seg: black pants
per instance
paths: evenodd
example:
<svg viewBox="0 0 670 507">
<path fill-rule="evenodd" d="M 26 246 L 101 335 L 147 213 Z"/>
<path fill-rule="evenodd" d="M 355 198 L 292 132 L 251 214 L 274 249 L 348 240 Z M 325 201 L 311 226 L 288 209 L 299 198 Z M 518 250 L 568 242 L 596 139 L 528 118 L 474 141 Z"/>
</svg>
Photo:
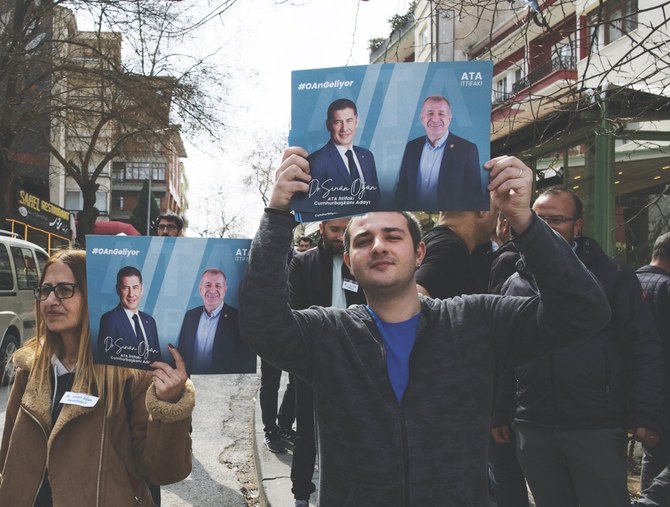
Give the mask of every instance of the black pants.
<svg viewBox="0 0 670 507">
<path fill-rule="evenodd" d="M 264 428 L 265 432 L 275 431 L 279 428 L 286 429 L 291 429 L 295 418 L 295 401 L 294 382 L 293 375 L 289 375 L 289 381 L 281 405 L 278 411 L 278 396 L 282 371 L 261 359 L 261 372 L 260 403 Z"/>
<path fill-rule="evenodd" d="M 310 495 L 316 490 L 312 480 L 316 457 L 316 444 L 314 418 L 313 395 L 311 386 L 300 379 L 296 379 L 296 410 L 297 436 L 294 448 L 291 471 L 292 489 L 295 499 L 300 500 L 309 500 Z"/>
</svg>

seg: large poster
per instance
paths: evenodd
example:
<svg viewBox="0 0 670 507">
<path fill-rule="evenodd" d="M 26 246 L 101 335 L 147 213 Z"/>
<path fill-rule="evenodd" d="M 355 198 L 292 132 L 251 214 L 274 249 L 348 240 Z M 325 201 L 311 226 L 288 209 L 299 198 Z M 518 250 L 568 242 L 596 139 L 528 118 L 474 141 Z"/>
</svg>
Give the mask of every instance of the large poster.
<svg viewBox="0 0 670 507">
<path fill-rule="evenodd" d="M 376 210 L 488 210 L 488 176 L 482 165 L 490 158 L 490 122 L 492 65 L 490 61 L 387 64 L 293 71 L 292 76 L 292 117 L 289 145 L 304 147 L 309 153 L 311 177 L 309 192 L 295 196 L 292 205 L 301 221 L 310 221 Z"/>
<path fill-rule="evenodd" d="M 256 355 L 241 338 L 238 327 L 238 289 L 246 270 L 250 239 L 209 239 L 162 237 L 87 236 L 87 270 L 89 297 L 89 310 L 94 360 L 100 363 L 149 370 L 151 361 L 160 360 L 175 365 L 167 345 L 177 347 L 184 359 L 189 374 L 210 373 L 251 373 L 256 371 Z"/>
</svg>

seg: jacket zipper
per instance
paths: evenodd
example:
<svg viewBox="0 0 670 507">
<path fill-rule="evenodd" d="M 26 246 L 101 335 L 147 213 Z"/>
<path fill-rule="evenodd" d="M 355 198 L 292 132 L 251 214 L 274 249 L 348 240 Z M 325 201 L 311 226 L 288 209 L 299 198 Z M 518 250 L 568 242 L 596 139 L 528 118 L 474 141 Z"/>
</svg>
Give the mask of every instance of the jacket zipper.
<svg viewBox="0 0 670 507">
<path fill-rule="evenodd" d="M 103 410 L 103 414 L 102 433 L 100 443 L 100 456 L 97 475 L 97 483 L 96 506 L 100 507 L 101 503 L 101 486 L 102 466 L 104 454 L 105 443 L 106 437 L 106 433 L 107 417 L 106 410 Z"/>
<path fill-rule="evenodd" d="M 36 417 L 34 417 L 32 413 L 25 408 L 21 407 L 24 412 L 32 419 L 35 421 L 38 426 L 42 431 L 45 437 L 46 442 L 48 443 L 48 436 L 44 428 Z M 45 477 L 47 466 L 46 459 L 43 467 L 42 480 L 39 484 L 37 489 L 34 494 L 32 505 L 34 506 L 40 489 Z M 47 458 L 48 456 L 48 448 L 47 450 Z"/>
<path fill-rule="evenodd" d="M 403 482 L 402 486 L 404 505 L 410 507 L 409 475 L 409 453 L 407 441 L 407 433 L 406 424 L 402 402 L 398 403 L 388 373 L 386 350 L 383 340 L 379 340 L 380 347 L 383 365 L 385 372 L 386 384 L 392 396 L 393 401 L 397 407 L 397 416 L 399 420 L 401 429 L 402 462 L 403 472 Z"/>
<path fill-rule="evenodd" d="M 602 348 L 604 362 L 605 376 L 604 394 L 605 398 L 605 406 L 607 407 L 609 403 L 609 397 L 611 382 L 611 368 L 608 354 L 606 349 L 603 346 L 603 350 Z"/>
<path fill-rule="evenodd" d="M 550 367 L 551 385 L 555 416 L 554 417 L 554 428 L 556 429 L 560 428 L 561 424 L 556 424 L 560 421 L 559 414 L 559 409 L 558 402 L 556 381 L 555 374 L 555 365 L 553 353 L 550 357 Z"/>
</svg>

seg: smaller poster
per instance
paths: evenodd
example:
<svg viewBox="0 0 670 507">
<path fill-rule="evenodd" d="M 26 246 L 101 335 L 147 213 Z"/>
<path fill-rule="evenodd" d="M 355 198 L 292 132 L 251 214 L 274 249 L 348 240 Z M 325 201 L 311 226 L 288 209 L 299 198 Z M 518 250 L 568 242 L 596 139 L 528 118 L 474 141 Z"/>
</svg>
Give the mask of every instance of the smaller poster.
<svg viewBox="0 0 670 507">
<path fill-rule="evenodd" d="M 242 239 L 106 236 L 87 236 L 87 278 L 92 347 L 95 362 L 139 369 L 149 369 L 152 361 L 163 361 L 175 366 L 167 345 L 175 346 L 183 356 L 188 374 L 252 373 L 256 371 L 256 356 L 240 335 L 238 324 L 238 299 L 239 285 L 246 271 L 250 240 Z"/>
<path fill-rule="evenodd" d="M 292 207 L 300 221 L 330 219 L 371 211 L 407 210 L 412 211 L 489 210 L 488 173 L 482 166 L 490 157 L 490 118 L 493 68 L 491 61 L 407 63 L 344 67 L 294 71 L 292 75 L 292 117 L 289 145 L 304 147 L 309 153 L 311 179 L 308 192 L 293 196 Z"/>
</svg>

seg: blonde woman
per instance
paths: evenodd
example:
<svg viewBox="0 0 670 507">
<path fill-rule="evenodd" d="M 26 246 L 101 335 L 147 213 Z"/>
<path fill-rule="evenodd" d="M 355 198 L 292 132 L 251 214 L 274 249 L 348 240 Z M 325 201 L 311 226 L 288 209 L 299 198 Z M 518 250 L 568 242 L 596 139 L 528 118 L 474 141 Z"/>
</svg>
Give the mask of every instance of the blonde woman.
<svg viewBox="0 0 670 507">
<path fill-rule="evenodd" d="M 150 372 L 93 364 L 87 300 L 85 251 L 65 250 L 52 257 L 45 266 L 39 286 L 35 289 L 37 324 L 37 335 L 15 353 L 16 377 L 8 400 L 5 425 L 0 448 L 0 505 L 16 507 L 60 507 L 81 506 L 120 507 L 136 505 L 152 506 L 152 499 L 147 484 L 167 484 L 183 480 L 191 471 L 191 443 L 189 431 L 195 400 L 194 387 L 188 379 L 182 358 L 174 348 L 169 347 L 176 363 L 176 370 L 162 362 L 151 363 L 154 370 Z"/>
</svg>

